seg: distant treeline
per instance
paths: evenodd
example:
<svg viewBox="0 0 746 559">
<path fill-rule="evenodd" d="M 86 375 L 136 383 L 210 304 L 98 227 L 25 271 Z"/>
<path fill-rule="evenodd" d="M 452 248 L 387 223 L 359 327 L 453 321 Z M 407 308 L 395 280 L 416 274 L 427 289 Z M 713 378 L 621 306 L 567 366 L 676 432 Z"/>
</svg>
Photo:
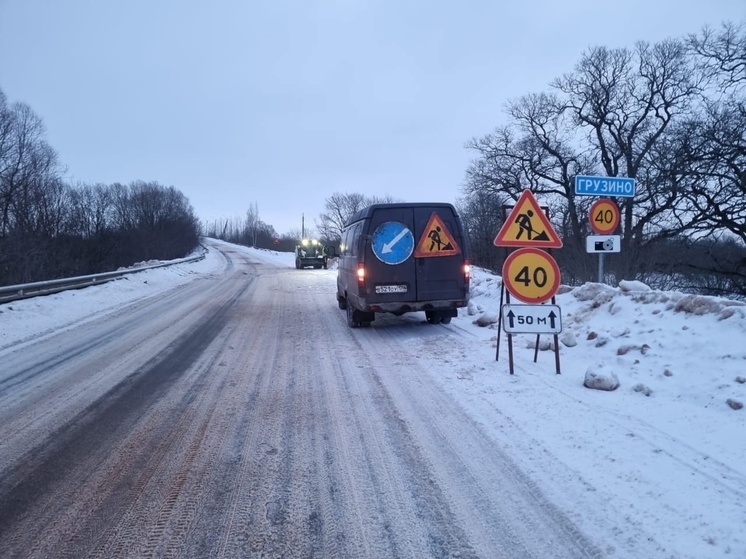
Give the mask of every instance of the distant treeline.
<svg viewBox="0 0 746 559">
<path fill-rule="evenodd" d="M 109 271 L 145 260 L 182 258 L 198 245 L 199 224 L 187 199 L 179 190 L 153 182 L 135 181 L 127 185 L 119 184 L 72 185 L 63 180 L 63 170 L 56 153 L 44 140 L 45 131 L 42 121 L 25 103 L 9 104 L 0 89 L 0 285 L 9 285 Z"/>
</svg>

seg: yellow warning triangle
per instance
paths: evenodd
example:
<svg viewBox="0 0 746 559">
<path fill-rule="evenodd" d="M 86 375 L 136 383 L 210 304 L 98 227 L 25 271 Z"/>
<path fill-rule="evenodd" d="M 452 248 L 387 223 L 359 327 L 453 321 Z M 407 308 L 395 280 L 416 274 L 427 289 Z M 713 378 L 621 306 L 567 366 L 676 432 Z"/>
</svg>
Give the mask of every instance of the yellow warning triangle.
<svg viewBox="0 0 746 559">
<path fill-rule="evenodd" d="M 414 254 L 415 257 L 427 257 L 450 256 L 460 254 L 461 250 L 453 236 L 443 222 L 439 217 L 436 212 L 433 212 L 416 247 Z"/>
<path fill-rule="evenodd" d="M 526 189 L 522 193 L 515 206 L 506 219 L 494 241 L 494 245 L 500 247 L 529 247 L 562 248 L 562 242 L 530 190 Z"/>
</svg>

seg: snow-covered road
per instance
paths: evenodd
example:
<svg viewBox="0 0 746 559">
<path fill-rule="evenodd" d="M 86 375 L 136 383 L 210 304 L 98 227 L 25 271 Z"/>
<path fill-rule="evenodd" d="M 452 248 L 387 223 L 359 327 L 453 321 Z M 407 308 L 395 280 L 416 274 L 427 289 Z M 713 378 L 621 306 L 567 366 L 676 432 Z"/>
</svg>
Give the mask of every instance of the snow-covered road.
<svg viewBox="0 0 746 559">
<path fill-rule="evenodd" d="M 746 306 L 722 300 L 588 284 L 560 296 L 565 332 L 577 338 L 577 346 L 561 348 L 563 374 L 555 375 L 552 352 L 541 351 L 535 364 L 525 336 L 515 336 L 515 376 L 508 375 L 505 354 L 495 363 L 495 328 L 473 325 L 474 317 L 488 318 L 498 308 L 499 278 L 478 270 L 472 281 L 472 307 L 448 325 L 427 325 L 423 313 L 378 317 L 371 328 L 349 329 L 334 299 L 334 270 L 294 270 L 291 256 L 211 241 L 206 261 L 144 272 L 107 285 L 0 306 L 0 557 L 470 557 L 491 558 L 604 557 L 609 559 L 736 558 L 746 554 L 746 452 L 744 411 L 728 405 L 746 400 Z M 590 391 L 582 386 L 585 369 L 617 371 L 622 384 L 615 392 Z"/>
<path fill-rule="evenodd" d="M 329 298 L 331 274 L 298 271 L 249 260 L 245 253 L 225 249 L 224 272 L 137 303 L 23 347 L 6 355 L 0 390 L 0 547 L 3 557 L 396 557 L 572 558 L 601 556 L 598 547 L 584 535 L 446 394 L 427 380 L 427 372 L 407 348 L 407 324 L 353 332 Z M 418 343 L 440 343 L 444 329 L 415 327 Z"/>
</svg>

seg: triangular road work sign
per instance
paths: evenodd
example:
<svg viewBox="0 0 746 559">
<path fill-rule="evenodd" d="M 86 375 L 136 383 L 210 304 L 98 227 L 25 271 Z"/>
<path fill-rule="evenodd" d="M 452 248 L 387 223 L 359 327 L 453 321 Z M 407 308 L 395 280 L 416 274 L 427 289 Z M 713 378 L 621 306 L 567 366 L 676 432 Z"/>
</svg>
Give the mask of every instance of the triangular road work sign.
<svg viewBox="0 0 746 559">
<path fill-rule="evenodd" d="M 526 189 L 522 193 L 515 206 L 506 219 L 494 241 L 494 245 L 500 247 L 525 247 L 562 248 L 562 242 L 530 190 Z"/>
<path fill-rule="evenodd" d="M 436 212 L 433 212 L 416 247 L 414 254 L 415 257 L 427 257 L 450 256 L 460 254 L 461 250 L 454 238 Z"/>
</svg>

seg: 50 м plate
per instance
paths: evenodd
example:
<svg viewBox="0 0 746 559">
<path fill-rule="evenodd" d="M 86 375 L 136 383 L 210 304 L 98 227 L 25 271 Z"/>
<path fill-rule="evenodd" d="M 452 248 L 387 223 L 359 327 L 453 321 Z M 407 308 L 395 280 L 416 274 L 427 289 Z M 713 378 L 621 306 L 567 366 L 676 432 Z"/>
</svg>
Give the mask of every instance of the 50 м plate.
<svg viewBox="0 0 746 559">
<path fill-rule="evenodd" d="M 556 305 L 535 305 L 505 304 L 502 309 L 503 330 L 508 334 L 525 333 L 548 334 L 559 334 L 562 330 L 561 308 Z"/>
</svg>

